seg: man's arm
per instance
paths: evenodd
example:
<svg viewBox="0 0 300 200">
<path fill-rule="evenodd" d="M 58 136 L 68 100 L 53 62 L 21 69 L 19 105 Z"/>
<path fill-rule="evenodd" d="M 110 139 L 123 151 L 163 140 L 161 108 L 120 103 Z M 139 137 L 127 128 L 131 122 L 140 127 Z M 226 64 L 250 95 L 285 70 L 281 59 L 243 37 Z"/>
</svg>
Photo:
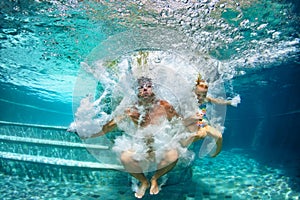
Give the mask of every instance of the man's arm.
<svg viewBox="0 0 300 200">
<path fill-rule="evenodd" d="M 191 116 L 183 119 L 183 122 L 186 127 L 193 125 L 197 124 L 196 123 L 199 119 L 200 118 L 196 115 L 198 114 Z"/>
<path fill-rule="evenodd" d="M 168 120 L 170 120 L 174 117 L 180 117 L 180 116 L 176 111 L 172 105 L 166 101 L 162 100 L 160 100 L 160 105 L 162 105 L 166 111 L 167 112 L 167 116 Z"/>
<path fill-rule="evenodd" d="M 105 134 L 112 131 L 113 129 L 117 127 L 117 125 L 114 119 L 111 120 L 102 127 L 101 131 L 91 136 L 91 138 L 93 138 L 104 135 Z"/>
</svg>

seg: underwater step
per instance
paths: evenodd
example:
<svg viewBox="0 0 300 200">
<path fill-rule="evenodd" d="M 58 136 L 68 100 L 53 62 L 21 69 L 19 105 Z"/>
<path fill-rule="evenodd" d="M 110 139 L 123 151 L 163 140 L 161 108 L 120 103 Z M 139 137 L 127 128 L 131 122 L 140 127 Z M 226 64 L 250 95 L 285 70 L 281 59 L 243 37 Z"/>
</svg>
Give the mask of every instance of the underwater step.
<svg viewBox="0 0 300 200">
<path fill-rule="evenodd" d="M 36 124 L 20 123 L 16 122 L 0 121 L 0 124 L 3 125 L 19 126 L 26 127 L 44 128 L 49 129 L 63 130 L 67 130 L 68 128 L 69 127 L 59 126 L 43 125 Z"/>
<path fill-rule="evenodd" d="M 62 130 L 67 130 L 68 128 L 69 127 L 61 126 L 54 126 L 46 125 L 34 124 L 30 124 L 24 123 L 14 122 L 0 121 L 0 124 L 3 125 L 8 125 L 17 126 L 28 127 L 43 128 L 51 129 Z"/>
<path fill-rule="evenodd" d="M 15 136 L 24 137 L 37 138 L 44 139 L 59 140 L 73 142 L 81 142 L 81 139 L 75 134 L 67 131 L 67 127 L 57 126 L 53 126 L 36 124 L 32 124 L 20 123 L 12 122 L 0 121 L 0 133 L 3 135 Z"/>
<path fill-rule="evenodd" d="M 35 144 L 49 145 L 58 146 L 68 147 L 77 148 L 82 148 L 97 149 L 101 149 L 106 150 L 110 148 L 108 146 L 89 144 L 77 143 L 73 142 L 69 142 L 53 140 L 43 139 L 32 138 L 15 136 L 0 135 L 0 140 L 4 140 L 14 142 L 30 143 Z"/>
<path fill-rule="evenodd" d="M 92 144 L 82 142 L 81 140 L 73 141 L 68 141 L 56 139 L 40 138 L 22 136 L 0 135 L 0 152 L 7 152 L 14 153 L 22 155 L 26 155 L 39 156 L 60 158 L 68 160 L 76 160 L 93 162 L 97 162 L 97 159 L 90 153 L 93 152 L 97 154 L 97 155 L 101 155 L 101 163 L 115 164 L 116 163 L 106 162 L 107 160 L 111 160 L 110 158 L 113 154 L 110 148 L 105 144 L 96 143 Z"/>
<path fill-rule="evenodd" d="M 94 162 L 90 162 L 82 161 L 72 160 L 57 158 L 41 156 L 27 155 L 14 153 L 6 152 L 1 152 L 0 150 L 0 158 L 5 159 L 19 161 L 31 162 L 40 164 L 44 164 L 60 166 L 71 167 L 87 168 L 96 169 L 108 169 L 119 170 L 123 170 L 123 167 L 120 165 L 107 164 Z"/>
</svg>

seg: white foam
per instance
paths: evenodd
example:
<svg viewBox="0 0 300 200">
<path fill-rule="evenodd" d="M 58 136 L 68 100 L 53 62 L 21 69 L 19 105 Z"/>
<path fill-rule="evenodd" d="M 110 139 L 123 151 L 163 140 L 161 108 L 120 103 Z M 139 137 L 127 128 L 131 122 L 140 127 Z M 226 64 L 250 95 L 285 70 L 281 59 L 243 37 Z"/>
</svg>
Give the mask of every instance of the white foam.
<svg viewBox="0 0 300 200">
<path fill-rule="evenodd" d="M 82 100 L 75 114 L 76 118 L 75 122 L 76 130 L 81 137 L 89 137 L 93 134 L 97 133 L 107 121 L 118 116 L 124 115 L 124 111 L 131 105 L 137 101 L 136 81 L 138 77 L 145 76 L 151 78 L 154 85 L 153 89 L 157 98 L 166 100 L 172 104 L 177 112 L 184 118 L 195 114 L 198 105 L 193 90 L 198 73 L 202 74 L 204 78 L 210 82 L 210 88 L 209 95 L 223 98 L 225 94 L 222 78 L 218 71 L 227 71 L 230 69 L 213 59 L 198 57 L 196 58 L 190 55 L 179 54 L 173 51 L 145 51 L 141 52 L 137 51 L 127 55 L 120 56 L 115 66 L 108 68 L 103 60 L 98 60 L 89 65 L 86 63 L 82 63 L 82 67 L 94 77 L 95 81 L 100 83 L 105 90 L 96 101 L 91 94 Z M 125 135 L 119 137 L 115 140 L 115 144 L 112 149 L 118 153 L 122 152 L 127 149 L 136 151 L 135 160 L 143 160 L 146 156 L 147 150 L 143 138 L 150 132 L 155 141 L 154 146 L 157 163 L 159 162 L 167 149 L 171 147 L 179 150 L 181 156 L 186 157 L 187 160 L 191 160 L 193 155 L 179 145 L 179 141 L 187 137 L 188 134 L 184 129 L 183 125 L 177 120 L 170 122 L 166 120 L 155 126 L 151 126 L 144 128 L 138 128 L 128 119 L 116 120 L 119 128 L 124 131 Z M 208 107 L 208 115 L 212 123 L 218 130 L 223 131 L 226 111 L 226 107 L 215 105 Z M 213 150 L 215 143 L 207 138 L 201 148 L 201 156 L 206 155 Z M 113 104 L 107 105 L 103 103 L 108 98 L 113 101 L 117 99 L 114 107 Z M 111 113 L 104 112 L 104 110 L 111 110 Z M 100 160 L 103 158 L 95 156 Z M 238 100 L 233 102 L 237 104 Z"/>
</svg>

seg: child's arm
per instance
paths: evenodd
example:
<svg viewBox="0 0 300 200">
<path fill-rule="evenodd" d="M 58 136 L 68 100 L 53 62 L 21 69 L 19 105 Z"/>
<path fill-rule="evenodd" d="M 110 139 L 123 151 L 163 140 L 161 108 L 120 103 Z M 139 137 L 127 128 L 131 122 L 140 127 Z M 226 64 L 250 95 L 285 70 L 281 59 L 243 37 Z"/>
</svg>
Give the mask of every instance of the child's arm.
<svg viewBox="0 0 300 200">
<path fill-rule="evenodd" d="M 241 100 L 239 95 L 237 96 L 236 96 L 231 100 L 218 99 L 210 97 L 206 97 L 207 100 L 212 103 L 223 105 L 230 105 L 236 107 L 237 107 L 237 104 L 240 103 Z"/>
<path fill-rule="evenodd" d="M 231 101 L 227 100 L 214 98 L 210 97 L 206 97 L 206 99 L 209 100 L 207 101 L 215 104 L 226 105 L 231 105 Z"/>
</svg>

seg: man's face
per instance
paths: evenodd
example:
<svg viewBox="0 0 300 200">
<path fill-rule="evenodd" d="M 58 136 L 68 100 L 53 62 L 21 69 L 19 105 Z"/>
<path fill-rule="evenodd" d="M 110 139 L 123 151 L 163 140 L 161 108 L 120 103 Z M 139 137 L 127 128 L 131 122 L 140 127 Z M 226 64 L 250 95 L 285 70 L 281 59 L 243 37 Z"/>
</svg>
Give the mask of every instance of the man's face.
<svg viewBox="0 0 300 200">
<path fill-rule="evenodd" d="M 147 82 L 142 84 L 138 87 L 139 93 L 139 97 L 148 98 L 152 96 L 153 96 L 152 85 L 150 82 Z"/>
</svg>

